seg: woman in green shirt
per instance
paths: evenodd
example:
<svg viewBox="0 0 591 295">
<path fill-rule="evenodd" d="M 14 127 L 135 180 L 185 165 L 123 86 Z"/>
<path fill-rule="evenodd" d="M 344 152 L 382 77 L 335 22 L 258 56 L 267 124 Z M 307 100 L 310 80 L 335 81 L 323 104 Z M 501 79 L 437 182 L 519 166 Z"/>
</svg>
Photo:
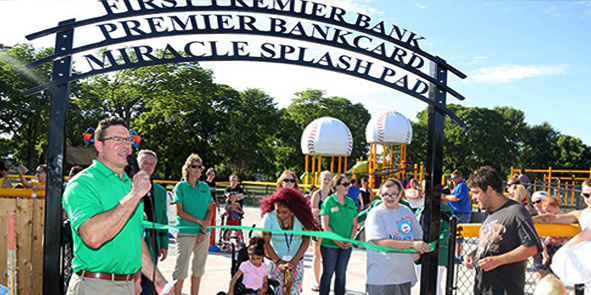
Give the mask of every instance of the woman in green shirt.
<svg viewBox="0 0 591 295">
<path fill-rule="evenodd" d="M 357 227 L 357 212 L 355 204 L 351 198 L 346 197 L 350 183 L 346 175 L 341 174 L 334 176 L 331 182 L 331 195 L 323 201 L 321 211 L 323 230 L 333 232 L 345 238 L 354 239 Z M 333 274 L 335 274 L 334 295 L 345 295 L 346 271 L 349 259 L 351 255 L 351 243 L 337 240 L 327 239 L 322 239 L 321 248 L 323 271 L 320 282 L 320 295 L 328 295 L 330 291 L 330 284 Z"/>
</svg>

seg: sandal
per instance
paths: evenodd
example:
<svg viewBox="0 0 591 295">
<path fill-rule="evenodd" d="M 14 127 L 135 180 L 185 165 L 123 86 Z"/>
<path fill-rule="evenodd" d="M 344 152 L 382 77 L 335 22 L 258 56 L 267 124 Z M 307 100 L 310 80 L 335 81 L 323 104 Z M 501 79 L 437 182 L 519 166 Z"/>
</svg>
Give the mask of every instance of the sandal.
<svg viewBox="0 0 591 295">
<path fill-rule="evenodd" d="M 316 286 L 315 286 L 311 288 L 313 290 L 311 291 L 319 292 L 320 288 L 318 285 Z"/>
</svg>

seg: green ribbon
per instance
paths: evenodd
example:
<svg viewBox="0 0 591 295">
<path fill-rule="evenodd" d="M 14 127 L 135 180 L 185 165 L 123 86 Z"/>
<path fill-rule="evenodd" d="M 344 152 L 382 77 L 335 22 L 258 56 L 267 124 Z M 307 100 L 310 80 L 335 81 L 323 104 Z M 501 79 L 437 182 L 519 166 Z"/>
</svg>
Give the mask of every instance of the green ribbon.
<svg viewBox="0 0 591 295">
<path fill-rule="evenodd" d="M 364 247 L 364 248 L 379 252 L 400 253 L 419 253 L 419 251 L 414 249 L 395 249 L 362 241 L 345 238 L 333 232 L 321 231 L 306 231 L 284 230 L 270 229 L 242 226 L 230 225 L 215 225 L 208 228 L 230 229 L 241 230 L 253 230 L 269 232 L 282 233 L 310 236 L 348 242 L 354 245 Z M 150 221 L 144 221 L 144 228 L 165 229 L 170 229 L 174 230 L 183 229 L 193 229 L 196 227 L 188 226 L 175 226 L 149 222 Z M 434 250 L 437 244 L 437 239 L 436 241 L 430 242 L 431 250 L 426 252 L 430 252 Z"/>
</svg>

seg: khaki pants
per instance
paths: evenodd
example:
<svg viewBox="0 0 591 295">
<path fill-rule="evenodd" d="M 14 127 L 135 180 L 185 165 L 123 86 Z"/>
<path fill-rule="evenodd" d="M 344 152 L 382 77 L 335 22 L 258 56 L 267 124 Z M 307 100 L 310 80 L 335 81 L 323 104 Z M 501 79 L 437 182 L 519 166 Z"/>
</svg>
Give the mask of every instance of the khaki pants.
<svg viewBox="0 0 591 295">
<path fill-rule="evenodd" d="M 175 266 L 172 276 L 174 280 L 184 280 L 188 275 L 188 264 L 192 254 L 193 254 L 191 271 L 192 271 L 192 276 L 201 277 L 205 272 L 205 265 L 209 247 L 210 233 L 207 233 L 203 242 L 197 244 L 196 241 L 197 234 L 178 234 L 176 240 L 177 250 L 177 254 Z"/>
<path fill-rule="evenodd" d="M 67 293 L 67 295 L 102 295 L 106 294 L 113 295 L 135 295 L 135 289 L 134 280 L 126 281 L 115 281 L 91 278 L 87 278 L 79 276 L 74 273 L 71 277 Z"/>
</svg>

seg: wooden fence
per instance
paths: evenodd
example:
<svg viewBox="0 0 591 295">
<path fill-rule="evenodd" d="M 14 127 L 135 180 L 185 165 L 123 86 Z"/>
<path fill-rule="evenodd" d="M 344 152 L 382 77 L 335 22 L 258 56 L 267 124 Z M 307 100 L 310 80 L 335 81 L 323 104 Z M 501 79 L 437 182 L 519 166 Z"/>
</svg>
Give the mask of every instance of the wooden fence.
<svg viewBox="0 0 591 295">
<path fill-rule="evenodd" d="M 13 293 L 9 290 L 9 294 L 27 295 L 32 294 L 42 294 L 43 270 L 43 243 L 44 225 L 45 200 L 41 199 L 28 199 L 2 198 L 0 201 L 0 228 L 2 232 L 2 236 L 0 239 L 0 274 L 1 272 L 0 283 L 2 285 L 7 286 L 8 271 L 7 242 L 8 238 L 7 221 L 7 217 L 9 213 L 14 213 L 16 217 L 16 280 L 17 290 Z"/>
</svg>

